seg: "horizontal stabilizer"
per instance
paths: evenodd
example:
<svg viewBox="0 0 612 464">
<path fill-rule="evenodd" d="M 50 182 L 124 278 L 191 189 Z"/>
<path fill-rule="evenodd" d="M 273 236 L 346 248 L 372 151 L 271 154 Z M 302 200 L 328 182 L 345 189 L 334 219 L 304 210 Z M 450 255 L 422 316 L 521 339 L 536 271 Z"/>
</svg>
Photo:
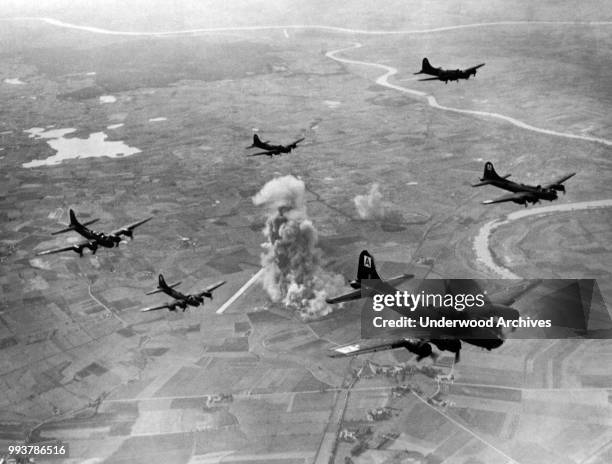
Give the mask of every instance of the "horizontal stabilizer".
<svg viewBox="0 0 612 464">
<path fill-rule="evenodd" d="M 150 295 L 162 292 L 164 290 L 158 287 L 157 289 L 145 293 L 146 295 Z M 167 285 L 168 288 L 172 288 L 176 287 L 182 283 L 183 282 L 179 281 L 170 285 Z"/>
<path fill-rule="evenodd" d="M 51 233 L 51 235 L 56 235 L 68 232 L 75 230 L 75 225 L 70 225 L 64 229 L 57 231 Z M 99 221 L 99 218 L 96 218 L 89 221 L 85 222 L 79 225 L 85 226 L 88 226 L 95 223 Z"/>
<path fill-rule="evenodd" d="M 94 218 L 96 219 L 93 219 L 84 223 L 81 224 L 84 226 L 88 226 L 95 223 L 99 221 L 99 218 Z"/>
<path fill-rule="evenodd" d="M 51 233 L 51 235 L 56 235 L 69 232 L 75 229 L 74 228 L 73 226 L 72 226 L 70 226 L 66 228 L 61 230 L 56 231 Z"/>
</svg>

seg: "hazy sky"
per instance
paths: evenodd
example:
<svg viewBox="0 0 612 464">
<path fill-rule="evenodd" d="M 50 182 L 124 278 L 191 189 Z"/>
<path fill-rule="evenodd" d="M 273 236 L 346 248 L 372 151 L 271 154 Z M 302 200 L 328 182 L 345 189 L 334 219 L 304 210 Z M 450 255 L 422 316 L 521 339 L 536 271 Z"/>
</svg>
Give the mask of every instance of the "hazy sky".
<svg viewBox="0 0 612 464">
<path fill-rule="evenodd" d="M 334 1 L 325 0 L 0 0 L 0 16 L 7 17 L 23 15 L 48 16 L 66 20 L 79 20 L 93 25 L 109 20 L 124 24 L 159 26 L 176 24 L 184 21 L 190 26 L 206 27 L 254 24 L 319 23 L 340 26 L 394 26 L 451 25 L 479 21 L 520 20 L 586 20 L 599 21 L 612 19 L 612 10 L 609 6 L 609 0 L 595 0 L 584 2 L 571 0 L 561 1 L 535 2 L 528 0 L 341 0 Z"/>
</svg>

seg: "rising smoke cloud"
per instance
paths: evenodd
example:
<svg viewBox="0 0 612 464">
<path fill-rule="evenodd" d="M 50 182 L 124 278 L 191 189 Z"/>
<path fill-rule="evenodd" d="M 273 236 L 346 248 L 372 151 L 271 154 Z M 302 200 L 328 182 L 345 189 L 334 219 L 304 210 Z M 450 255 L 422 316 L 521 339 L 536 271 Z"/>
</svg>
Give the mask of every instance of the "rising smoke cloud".
<svg viewBox="0 0 612 464">
<path fill-rule="evenodd" d="M 403 215 L 392 203 L 385 201 L 380 189 L 379 183 L 373 183 L 370 188 L 369 192 L 365 195 L 356 195 L 353 200 L 358 214 L 361 219 L 372 220 L 383 220 L 387 223 L 394 223 L 401 224 L 404 220 Z"/>
<path fill-rule="evenodd" d="M 262 284 L 271 299 L 298 313 L 305 319 L 314 319 L 328 314 L 333 308 L 325 302 L 325 298 L 342 290 L 344 283 L 342 276 L 325 271 L 321 266 L 321 253 L 317 246 L 318 237 L 316 229 L 307 216 L 305 201 L 305 183 L 292 175 L 271 179 L 253 198 L 254 205 L 266 207 L 267 213 L 267 221 L 263 232 L 266 239 L 261 259 L 263 269 Z"/>
<path fill-rule="evenodd" d="M 353 200 L 359 216 L 362 219 L 381 219 L 385 218 L 386 212 L 386 207 L 383 201 L 383 196 L 380 191 L 380 187 L 378 183 L 373 183 L 367 195 L 357 195 Z"/>
</svg>

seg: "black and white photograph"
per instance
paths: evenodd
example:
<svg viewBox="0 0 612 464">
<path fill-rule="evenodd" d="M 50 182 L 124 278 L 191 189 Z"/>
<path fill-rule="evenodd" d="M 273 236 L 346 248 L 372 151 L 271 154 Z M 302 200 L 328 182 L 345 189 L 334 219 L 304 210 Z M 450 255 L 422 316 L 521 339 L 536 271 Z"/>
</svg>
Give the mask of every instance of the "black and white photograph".
<svg viewBox="0 0 612 464">
<path fill-rule="evenodd" d="M 608 0 L 301 0 L 0 0 L 0 464 L 611 464 L 612 458 L 612 6 Z"/>
</svg>

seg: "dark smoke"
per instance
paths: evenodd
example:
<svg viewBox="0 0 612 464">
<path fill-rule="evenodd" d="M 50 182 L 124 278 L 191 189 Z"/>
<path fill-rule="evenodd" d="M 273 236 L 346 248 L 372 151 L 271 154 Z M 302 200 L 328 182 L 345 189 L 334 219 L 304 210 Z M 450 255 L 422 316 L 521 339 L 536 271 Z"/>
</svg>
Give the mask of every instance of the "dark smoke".
<svg viewBox="0 0 612 464">
<path fill-rule="evenodd" d="M 265 206 L 268 215 L 265 228 L 263 232 L 266 239 L 261 259 L 263 269 L 262 284 L 272 300 L 298 313 L 305 319 L 313 319 L 328 314 L 333 308 L 325 302 L 325 298 L 342 291 L 344 284 L 342 276 L 325 271 L 321 266 L 321 253 L 317 246 L 317 230 L 308 218 L 304 201 L 305 191 L 304 182 L 290 175 L 271 180 L 253 198 L 254 205 Z"/>
</svg>

